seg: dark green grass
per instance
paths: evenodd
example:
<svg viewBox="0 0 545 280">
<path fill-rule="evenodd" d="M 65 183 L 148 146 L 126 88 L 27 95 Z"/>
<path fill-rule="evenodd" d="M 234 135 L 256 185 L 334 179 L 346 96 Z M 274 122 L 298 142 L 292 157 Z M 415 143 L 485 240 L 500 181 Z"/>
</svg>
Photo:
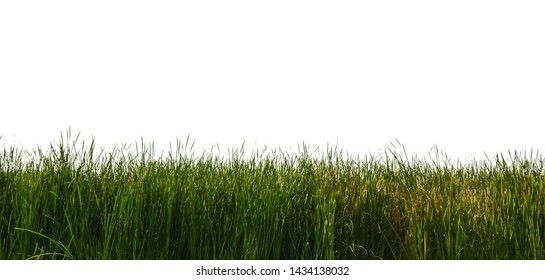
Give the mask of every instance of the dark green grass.
<svg viewBox="0 0 545 280">
<path fill-rule="evenodd" d="M 96 148 L 93 142 L 86 146 L 83 141 L 71 140 L 68 134 L 46 150 L 27 151 L 11 147 L 0 150 L 0 259 L 545 259 L 545 215 L 544 160 L 537 154 L 513 153 L 504 158 L 501 154 L 484 162 L 453 165 L 435 149 L 427 159 L 408 158 L 401 145 L 389 149 L 381 156 L 351 157 L 331 147 L 322 152 L 304 146 L 297 152 L 261 151 L 245 154 L 243 149 L 233 150 L 225 159 L 210 153 L 195 156 L 188 142 L 178 142 L 168 153 L 156 155 L 152 144 L 140 144 L 136 147 L 122 146 L 109 151 Z"/>
</svg>

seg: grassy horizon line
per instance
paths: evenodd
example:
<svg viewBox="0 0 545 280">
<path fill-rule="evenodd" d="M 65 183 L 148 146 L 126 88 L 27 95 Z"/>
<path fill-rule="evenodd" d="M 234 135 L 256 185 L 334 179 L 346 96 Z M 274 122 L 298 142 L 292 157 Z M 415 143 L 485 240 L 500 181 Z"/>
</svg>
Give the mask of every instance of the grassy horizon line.
<svg viewBox="0 0 545 280">
<path fill-rule="evenodd" d="M 189 133 L 184 140 L 178 138 L 174 141 L 170 141 L 168 149 L 156 149 L 154 140 L 145 141 L 143 137 L 131 144 L 122 142 L 111 147 L 97 147 L 95 138 L 92 134 L 89 145 L 80 138 L 81 132 L 72 137 L 72 130 L 68 129 L 65 134 L 61 133 L 58 140 L 50 141 L 45 149 L 39 145 L 30 149 L 14 146 L 6 146 L 2 143 L 3 152 L 17 153 L 28 158 L 43 156 L 46 152 L 53 152 L 57 149 L 65 149 L 69 151 L 78 151 L 82 152 L 87 149 L 99 157 L 104 156 L 112 156 L 122 152 L 124 156 L 132 156 L 136 157 L 147 156 L 151 159 L 160 161 L 172 156 L 183 157 L 188 157 L 192 159 L 205 158 L 211 158 L 217 161 L 228 160 L 235 158 L 249 160 L 263 159 L 267 157 L 286 156 L 298 156 L 302 155 L 316 159 L 326 158 L 335 159 L 342 159 L 356 161 L 377 161 L 383 163 L 392 159 L 402 164 L 427 164 L 452 168 L 488 168 L 492 166 L 524 166 L 531 165 L 543 170 L 545 166 L 545 159 L 539 150 L 509 150 L 505 153 L 497 152 L 492 155 L 484 154 L 485 158 L 471 158 L 463 163 L 460 158 L 452 161 L 446 152 L 439 149 L 438 145 L 434 145 L 428 150 L 427 155 L 415 153 L 409 155 L 404 144 L 397 138 L 386 146 L 381 153 L 359 153 L 353 154 L 344 150 L 336 144 L 331 146 L 328 142 L 325 147 L 307 144 L 303 141 L 295 148 L 283 149 L 279 147 L 270 147 L 263 145 L 248 151 L 244 140 L 238 147 L 226 147 L 226 153 L 222 153 L 222 147 L 216 143 L 207 148 L 203 147 L 200 154 L 196 154 L 195 147 L 195 141 L 191 140 Z M 4 136 L 0 135 L 0 142 Z"/>
</svg>

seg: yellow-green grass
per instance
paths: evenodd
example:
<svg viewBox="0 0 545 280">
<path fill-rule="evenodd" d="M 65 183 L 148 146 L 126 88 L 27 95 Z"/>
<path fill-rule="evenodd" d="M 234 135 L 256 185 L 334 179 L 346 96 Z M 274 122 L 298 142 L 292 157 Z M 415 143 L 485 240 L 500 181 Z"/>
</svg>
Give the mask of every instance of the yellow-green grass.
<svg viewBox="0 0 545 280">
<path fill-rule="evenodd" d="M 106 150 L 70 138 L 68 134 L 50 147 L 31 151 L 10 147 L 0 149 L 0 259 L 545 259 L 545 214 L 544 159 L 536 153 L 510 153 L 505 157 L 501 154 L 480 162 L 451 164 L 436 148 L 427 158 L 409 158 L 401 145 L 394 145 L 379 156 L 353 157 L 334 148 L 327 148 L 322 152 L 303 145 L 298 152 L 286 152 L 281 150 L 257 151 L 245 154 L 243 149 L 234 150 L 225 158 L 209 153 L 195 156 L 188 141 L 180 142 L 164 154 L 156 154 L 152 144 L 140 143 L 134 152 L 128 145 Z"/>
</svg>

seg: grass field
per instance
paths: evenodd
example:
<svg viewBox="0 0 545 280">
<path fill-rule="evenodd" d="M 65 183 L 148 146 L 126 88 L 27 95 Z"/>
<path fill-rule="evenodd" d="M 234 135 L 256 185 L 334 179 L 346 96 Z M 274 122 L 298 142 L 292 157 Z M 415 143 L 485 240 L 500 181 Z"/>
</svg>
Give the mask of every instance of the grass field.
<svg viewBox="0 0 545 280">
<path fill-rule="evenodd" d="M 121 146 L 108 150 L 96 148 L 94 142 L 87 143 L 70 137 L 68 133 L 49 147 L 30 151 L 6 146 L 0 152 L 0 259 L 545 259 L 545 179 L 544 160 L 539 154 L 515 152 L 489 158 L 484 161 L 452 164 L 438 149 L 424 158 L 408 157 L 401 145 L 394 145 L 381 155 L 353 157 L 334 148 L 322 151 L 303 146 L 296 152 L 269 150 L 245 152 L 243 148 L 232 151 L 225 157 L 208 153 L 194 155 L 190 141 L 176 142 L 171 150 L 159 155 L 150 144 L 142 142 L 135 146 Z"/>
</svg>

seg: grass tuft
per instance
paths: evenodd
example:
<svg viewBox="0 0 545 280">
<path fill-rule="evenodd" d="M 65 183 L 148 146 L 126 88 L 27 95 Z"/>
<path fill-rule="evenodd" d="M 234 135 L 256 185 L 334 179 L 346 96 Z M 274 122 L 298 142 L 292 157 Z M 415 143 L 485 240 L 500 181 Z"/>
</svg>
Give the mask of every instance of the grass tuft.
<svg viewBox="0 0 545 280">
<path fill-rule="evenodd" d="M 488 157 L 485 161 L 454 164 L 435 146 L 426 158 L 409 157 L 403 146 L 397 141 L 380 156 L 352 157 L 333 146 L 323 151 L 302 144 L 297 152 L 265 149 L 248 153 L 243 148 L 230 150 L 227 158 L 208 151 L 197 157 L 189 140 L 178 141 L 165 153 L 157 153 L 153 144 L 142 141 L 136 145 L 122 145 L 109 150 L 95 148 L 94 140 L 88 145 L 69 132 L 46 149 L 27 150 L 3 146 L 0 152 L 0 259 L 545 259 L 545 185 L 544 159 L 538 152 L 511 152 Z"/>
</svg>

